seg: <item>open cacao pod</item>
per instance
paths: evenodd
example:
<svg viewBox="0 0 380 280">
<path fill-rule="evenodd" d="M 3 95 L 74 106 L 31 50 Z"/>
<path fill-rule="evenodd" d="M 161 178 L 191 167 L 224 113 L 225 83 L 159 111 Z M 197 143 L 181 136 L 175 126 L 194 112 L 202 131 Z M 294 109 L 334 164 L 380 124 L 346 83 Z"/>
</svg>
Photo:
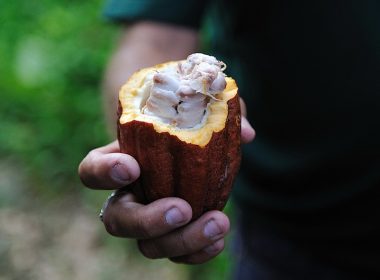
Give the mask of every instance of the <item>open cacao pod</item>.
<svg viewBox="0 0 380 280">
<path fill-rule="evenodd" d="M 135 157 L 141 168 L 141 176 L 132 186 L 133 191 L 141 202 L 146 203 L 165 197 L 179 197 L 185 199 L 193 208 L 193 220 L 208 210 L 222 210 L 226 203 L 240 164 L 240 109 L 237 85 L 233 79 L 220 74 L 224 64 L 212 57 L 193 53 L 187 60 L 170 62 L 143 69 L 133 74 L 120 90 L 118 114 L 118 138 L 121 151 Z"/>
</svg>

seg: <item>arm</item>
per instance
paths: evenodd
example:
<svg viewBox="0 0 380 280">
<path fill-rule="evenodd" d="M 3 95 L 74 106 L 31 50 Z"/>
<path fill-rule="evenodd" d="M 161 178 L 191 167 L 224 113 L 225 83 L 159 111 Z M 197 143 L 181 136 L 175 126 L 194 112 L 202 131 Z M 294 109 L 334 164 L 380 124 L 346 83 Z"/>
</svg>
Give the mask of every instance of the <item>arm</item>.
<svg viewBox="0 0 380 280">
<path fill-rule="evenodd" d="M 187 202 L 178 198 L 167 198 L 156 201 L 148 205 L 139 204 L 131 193 L 123 193 L 112 198 L 105 211 L 103 219 L 107 231 L 111 234 L 116 236 L 133 238 L 138 240 L 140 250 L 146 257 L 153 258 L 167 257 L 176 262 L 193 263 L 202 263 L 214 257 L 224 248 L 224 237 L 229 228 L 229 219 L 220 211 L 210 211 L 197 220 L 189 223 L 193 212 Z M 130 75 L 138 69 L 171 60 L 180 60 L 197 50 L 198 36 L 196 31 L 180 27 L 148 22 L 139 22 L 126 29 L 124 29 L 119 44 L 110 60 L 104 79 L 103 88 L 106 114 L 111 130 L 115 132 L 117 98 L 120 87 L 127 80 Z M 140 171 L 138 164 L 131 156 L 120 153 L 117 141 L 108 145 L 91 151 L 82 162 L 79 167 L 79 174 L 81 179 L 86 186 L 97 189 L 117 189 L 129 184 L 138 178 Z"/>
<path fill-rule="evenodd" d="M 117 47 L 110 61 L 105 74 L 103 85 L 103 90 L 105 109 L 107 119 L 111 133 L 115 136 L 116 113 L 118 93 L 121 86 L 136 70 L 164 62 L 174 60 L 180 60 L 185 58 L 190 54 L 196 51 L 198 47 L 198 33 L 194 30 L 182 27 L 149 22 L 140 22 L 123 29 L 121 38 Z"/>
<path fill-rule="evenodd" d="M 229 218 L 220 211 L 211 211 L 206 213 L 198 219 L 189 223 L 192 216 L 192 210 L 189 204 L 182 199 L 173 197 L 161 199 L 147 205 L 139 204 L 132 194 L 123 191 L 111 199 L 104 212 L 103 221 L 107 231 L 114 236 L 133 238 L 138 240 L 140 250 L 147 258 L 168 258 L 176 262 L 192 264 L 202 263 L 211 259 L 221 252 L 224 246 L 224 238 L 229 230 Z M 104 88 L 108 118 L 114 131 L 117 94 L 121 85 L 137 69 L 166 61 L 183 59 L 189 54 L 195 51 L 198 43 L 197 33 L 192 30 L 167 25 L 144 22 L 135 24 L 128 30 L 124 30 L 121 41 L 112 58 L 105 75 Z M 99 189 L 118 189 L 131 183 L 139 177 L 140 171 L 138 164 L 135 159 L 128 155 L 120 153 L 118 142 L 116 141 L 108 145 L 94 150 L 84 158 L 79 167 L 79 175 L 83 183 L 90 188 Z M 253 137 L 253 129 L 244 125 L 249 123 L 242 117 L 242 131 L 243 141 L 250 141 Z"/>
</svg>

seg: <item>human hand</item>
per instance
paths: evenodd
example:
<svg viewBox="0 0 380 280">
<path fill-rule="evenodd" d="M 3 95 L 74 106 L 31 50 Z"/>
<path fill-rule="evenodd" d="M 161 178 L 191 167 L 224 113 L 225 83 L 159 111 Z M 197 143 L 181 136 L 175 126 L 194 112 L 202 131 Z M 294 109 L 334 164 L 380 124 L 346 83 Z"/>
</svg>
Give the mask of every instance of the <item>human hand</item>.
<svg viewBox="0 0 380 280">
<path fill-rule="evenodd" d="M 226 215 L 219 211 L 211 211 L 206 213 L 198 219 L 190 223 L 192 212 L 190 205 L 182 199 L 173 197 L 161 199 L 147 205 L 139 204 L 133 194 L 120 188 L 131 183 L 138 178 L 140 172 L 138 164 L 131 156 L 120 153 L 118 142 L 116 141 L 108 145 L 91 151 L 82 162 L 79 167 L 79 174 L 82 181 L 86 186 L 96 189 L 119 189 L 109 201 L 103 215 L 103 220 L 106 230 L 111 234 L 115 236 L 133 238 L 138 240 L 139 249 L 147 258 L 169 258 L 175 262 L 193 264 L 202 263 L 216 256 L 224 248 L 224 237 L 229 230 L 229 221 Z"/>
<path fill-rule="evenodd" d="M 79 175 L 83 183 L 90 188 L 97 189 L 117 189 L 116 194 L 110 198 L 103 214 L 103 221 L 106 229 L 111 235 L 137 239 L 141 253 L 149 258 L 168 258 L 175 262 L 191 264 L 198 264 L 208 261 L 220 253 L 224 247 L 224 238 L 228 232 L 230 226 L 228 217 L 220 211 L 209 211 L 196 220 L 190 222 L 192 215 L 192 210 L 189 204 L 182 199 L 173 197 L 161 199 L 146 205 L 138 203 L 134 195 L 127 190 L 129 185 L 140 176 L 140 168 L 135 159 L 126 154 L 120 153 L 119 143 L 116 141 L 110 144 L 92 151 L 85 157 L 79 167 Z M 242 112 L 242 142 L 246 143 L 254 139 L 254 132 L 245 117 L 245 105 L 241 100 Z"/>
</svg>

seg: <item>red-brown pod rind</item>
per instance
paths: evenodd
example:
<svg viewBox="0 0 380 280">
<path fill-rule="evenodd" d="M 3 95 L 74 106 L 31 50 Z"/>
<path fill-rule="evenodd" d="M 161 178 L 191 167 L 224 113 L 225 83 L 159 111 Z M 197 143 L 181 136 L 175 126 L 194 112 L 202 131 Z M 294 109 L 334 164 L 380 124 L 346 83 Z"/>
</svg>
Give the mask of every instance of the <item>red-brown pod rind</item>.
<svg viewBox="0 0 380 280">
<path fill-rule="evenodd" d="M 182 141 L 177 137 L 166 132 L 158 133 L 151 123 L 134 120 L 123 124 L 118 123 L 118 136 L 121 152 L 129 154 L 137 160 L 141 168 L 141 175 L 133 188 L 135 194 L 141 202 L 146 203 L 165 197 L 180 197 L 187 201 L 193 209 L 193 220 L 205 212 L 211 210 L 222 210 L 226 203 L 239 168 L 241 158 L 240 145 L 240 109 L 238 93 L 232 99 L 228 100 L 228 114 L 224 128 L 218 132 L 214 132 L 208 144 L 203 147 Z M 121 104 L 119 103 L 118 115 L 120 116 L 122 111 Z"/>
</svg>

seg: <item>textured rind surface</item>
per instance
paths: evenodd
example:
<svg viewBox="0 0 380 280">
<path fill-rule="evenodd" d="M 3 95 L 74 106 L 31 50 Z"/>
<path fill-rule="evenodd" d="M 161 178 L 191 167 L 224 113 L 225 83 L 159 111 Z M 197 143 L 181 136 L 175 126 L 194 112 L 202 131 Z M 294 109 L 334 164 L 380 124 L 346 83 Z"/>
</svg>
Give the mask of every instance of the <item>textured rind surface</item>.
<svg viewBox="0 0 380 280">
<path fill-rule="evenodd" d="M 152 124 L 135 120 L 122 124 L 118 123 L 118 136 L 121 152 L 129 154 L 137 160 L 141 168 L 141 176 L 134 184 L 132 188 L 139 200 L 145 204 L 164 197 L 179 197 L 185 199 L 193 208 L 193 220 L 208 210 L 222 210 L 227 202 L 235 178 L 239 169 L 241 157 L 240 144 L 240 110 L 239 97 L 237 93 L 234 97 L 228 101 L 228 114 L 224 128 L 218 132 L 214 132 L 208 144 L 204 147 L 184 142 L 177 137 L 166 132 L 160 133 L 156 132 Z M 122 109 L 119 102 L 118 116 L 120 117 Z"/>
</svg>

